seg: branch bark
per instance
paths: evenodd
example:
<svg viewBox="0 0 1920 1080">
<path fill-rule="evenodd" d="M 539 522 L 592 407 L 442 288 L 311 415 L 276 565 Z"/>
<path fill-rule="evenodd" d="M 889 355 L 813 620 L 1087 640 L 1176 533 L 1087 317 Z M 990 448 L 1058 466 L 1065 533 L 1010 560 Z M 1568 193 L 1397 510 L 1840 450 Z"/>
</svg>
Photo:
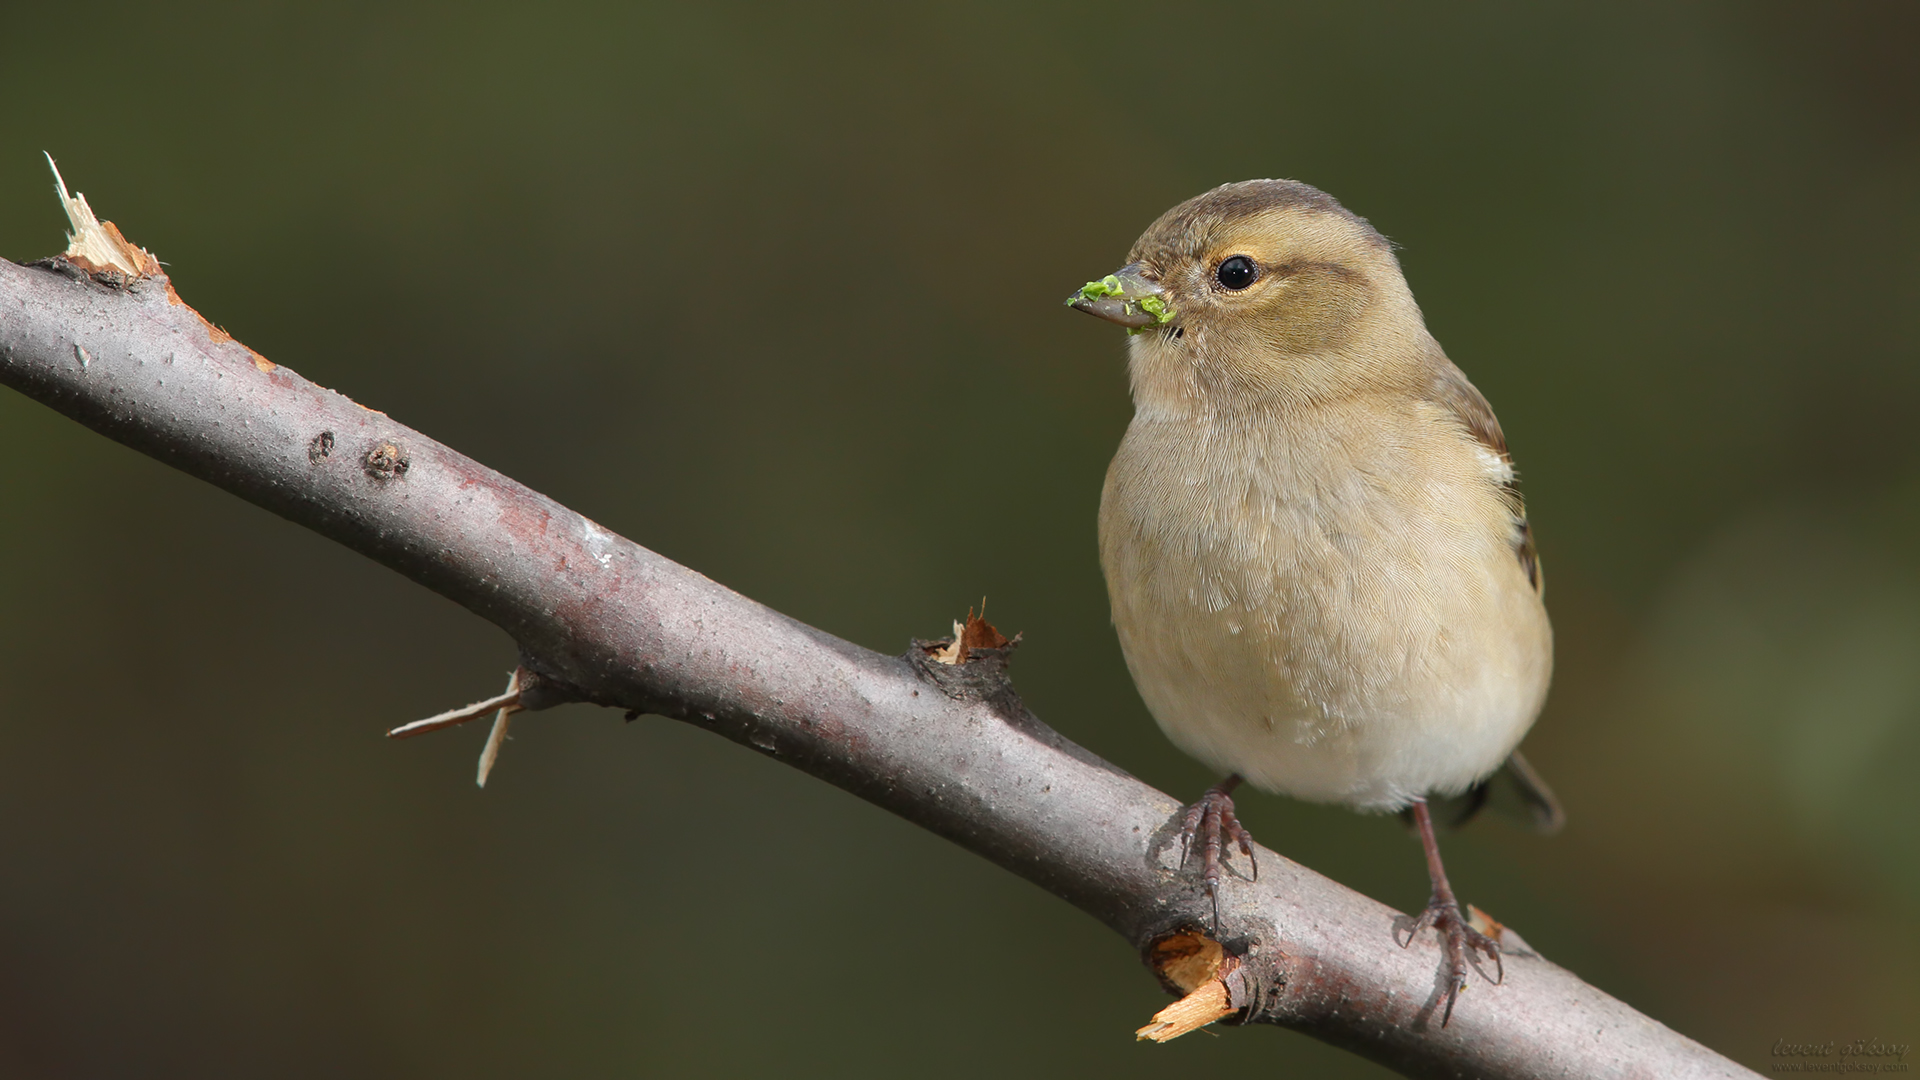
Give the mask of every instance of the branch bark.
<svg viewBox="0 0 1920 1080">
<path fill-rule="evenodd" d="M 536 681 L 522 702 L 531 709 L 574 699 L 671 716 L 718 733 L 854 793 L 1025 877 L 1108 925 L 1176 982 L 1156 944 L 1211 925 L 1211 910 L 1169 839 L 1179 804 L 1055 733 L 1024 708 L 1005 676 L 1005 650 L 977 650 L 975 662 L 953 667 L 873 652 L 804 625 L 672 562 L 405 426 L 271 363 L 202 320 L 158 273 L 130 281 L 55 259 L 28 267 L 0 260 L 0 380 L 83 424 L 354 549 L 461 604 L 511 634 Z M 1226 999 L 1241 1022 L 1281 1023 L 1413 1076 L 1682 1078 L 1754 1075 L 1536 957 L 1508 956 L 1504 986 L 1476 985 L 1443 1029 L 1438 1022 L 1444 964 L 1432 939 L 1394 947 L 1396 912 L 1264 849 L 1258 883 L 1235 879 L 1221 897 Z"/>
</svg>

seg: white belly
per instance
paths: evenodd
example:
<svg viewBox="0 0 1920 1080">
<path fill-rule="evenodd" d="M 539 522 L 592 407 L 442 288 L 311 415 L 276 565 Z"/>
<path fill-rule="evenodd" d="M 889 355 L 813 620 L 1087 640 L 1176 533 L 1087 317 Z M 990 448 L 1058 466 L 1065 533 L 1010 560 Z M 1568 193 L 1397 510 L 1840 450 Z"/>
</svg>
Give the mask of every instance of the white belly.
<svg viewBox="0 0 1920 1080">
<path fill-rule="evenodd" d="M 1267 790 L 1370 810 L 1395 810 L 1416 797 L 1461 791 L 1499 766 L 1520 740 L 1543 704 L 1551 663 L 1550 635 L 1543 606 L 1514 553 L 1511 515 L 1471 438 L 1420 414 L 1396 429 L 1325 411 L 1274 439 L 1271 426 L 1135 419 L 1109 472 L 1101 513 L 1102 556 L 1121 645 L 1141 695 L 1169 739 L 1199 759 Z"/>
</svg>

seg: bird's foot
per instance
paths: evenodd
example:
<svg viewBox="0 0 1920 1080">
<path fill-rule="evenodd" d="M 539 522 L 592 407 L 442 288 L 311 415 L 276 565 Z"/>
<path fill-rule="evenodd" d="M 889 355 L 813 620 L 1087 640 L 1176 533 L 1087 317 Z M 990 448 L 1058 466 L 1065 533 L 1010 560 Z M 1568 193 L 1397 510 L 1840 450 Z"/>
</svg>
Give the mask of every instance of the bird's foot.
<svg viewBox="0 0 1920 1080">
<path fill-rule="evenodd" d="M 1254 881 L 1258 879 L 1257 861 L 1253 855 L 1251 835 L 1238 821 L 1230 792 L 1242 781 L 1236 774 L 1212 787 L 1184 811 L 1179 830 L 1183 867 L 1198 841 L 1202 864 L 1202 879 L 1213 908 L 1215 930 L 1219 929 L 1218 892 L 1223 863 L 1222 850 L 1225 844 L 1231 842 L 1248 858 Z"/>
<path fill-rule="evenodd" d="M 1470 965 L 1487 978 L 1485 971 L 1478 967 L 1481 953 L 1496 965 L 1496 975 L 1488 979 L 1497 985 L 1505 979 L 1500 945 L 1471 926 L 1454 897 L 1435 894 L 1424 911 L 1410 923 L 1403 946 L 1407 948 L 1422 930 L 1432 927 L 1441 935 L 1447 971 L 1445 1002 L 1441 1026 L 1447 1026 L 1458 994 L 1465 986 Z"/>
</svg>

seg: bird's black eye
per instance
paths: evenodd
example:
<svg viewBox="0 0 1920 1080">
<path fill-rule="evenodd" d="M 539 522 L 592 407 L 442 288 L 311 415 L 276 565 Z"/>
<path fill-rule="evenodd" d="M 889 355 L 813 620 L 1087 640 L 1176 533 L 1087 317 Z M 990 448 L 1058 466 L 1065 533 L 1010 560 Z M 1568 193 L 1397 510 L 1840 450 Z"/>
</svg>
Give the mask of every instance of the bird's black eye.
<svg viewBox="0 0 1920 1080">
<path fill-rule="evenodd" d="M 1249 257 L 1242 255 L 1234 255 L 1222 261 L 1216 271 L 1216 277 L 1221 286 L 1230 290 L 1237 291 L 1245 289 L 1257 279 L 1259 271 L 1257 264 Z"/>
</svg>

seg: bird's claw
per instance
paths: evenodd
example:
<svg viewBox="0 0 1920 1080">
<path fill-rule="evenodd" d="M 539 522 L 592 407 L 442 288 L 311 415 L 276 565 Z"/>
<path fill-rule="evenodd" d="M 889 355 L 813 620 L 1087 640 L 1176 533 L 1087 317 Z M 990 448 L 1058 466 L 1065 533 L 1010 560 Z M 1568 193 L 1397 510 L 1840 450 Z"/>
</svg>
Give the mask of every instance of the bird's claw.
<svg viewBox="0 0 1920 1080">
<path fill-rule="evenodd" d="M 1408 947 L 1422 930 L 1432 927 L 1440 933 L 1447 967 L 1447 990 L 1441 1026 L 1446 1028 L 1459 992 L 1466 986 L 1466 973 L 1470 966 L 1487 978 L 1485 971 L 1479 968 L 1478 957 L 1482 954 L 1496 965 L 1496 975 L 1488 979 L 1496 985 L 1504 981 L 1504 968 L 1499 944 L 1469 925 L 1455 899 L 1435 895 L 1425 909 L 1409 926 L 1402 947 Z"/>
<path fill-rule="evenodd" d="M 1223 862 L 1221 849 L 1229 841 L 1246 856 L 1250 865 L 1252 880 L 1258 881 L 1258 868 L 1249 832 L 1237 820 L 1231 792 L 1239 782 L 1239 777 L 1230 777 L 1210 789 L 1184 811 L 1179 830 L 1182 847 L 1181 865 L 1185 866 L 1198 838 L 1200 845 L 1203 882 L 1212 906 L 1216 933 L 1219 925 L 1218 894 Z"/>
</svg>

